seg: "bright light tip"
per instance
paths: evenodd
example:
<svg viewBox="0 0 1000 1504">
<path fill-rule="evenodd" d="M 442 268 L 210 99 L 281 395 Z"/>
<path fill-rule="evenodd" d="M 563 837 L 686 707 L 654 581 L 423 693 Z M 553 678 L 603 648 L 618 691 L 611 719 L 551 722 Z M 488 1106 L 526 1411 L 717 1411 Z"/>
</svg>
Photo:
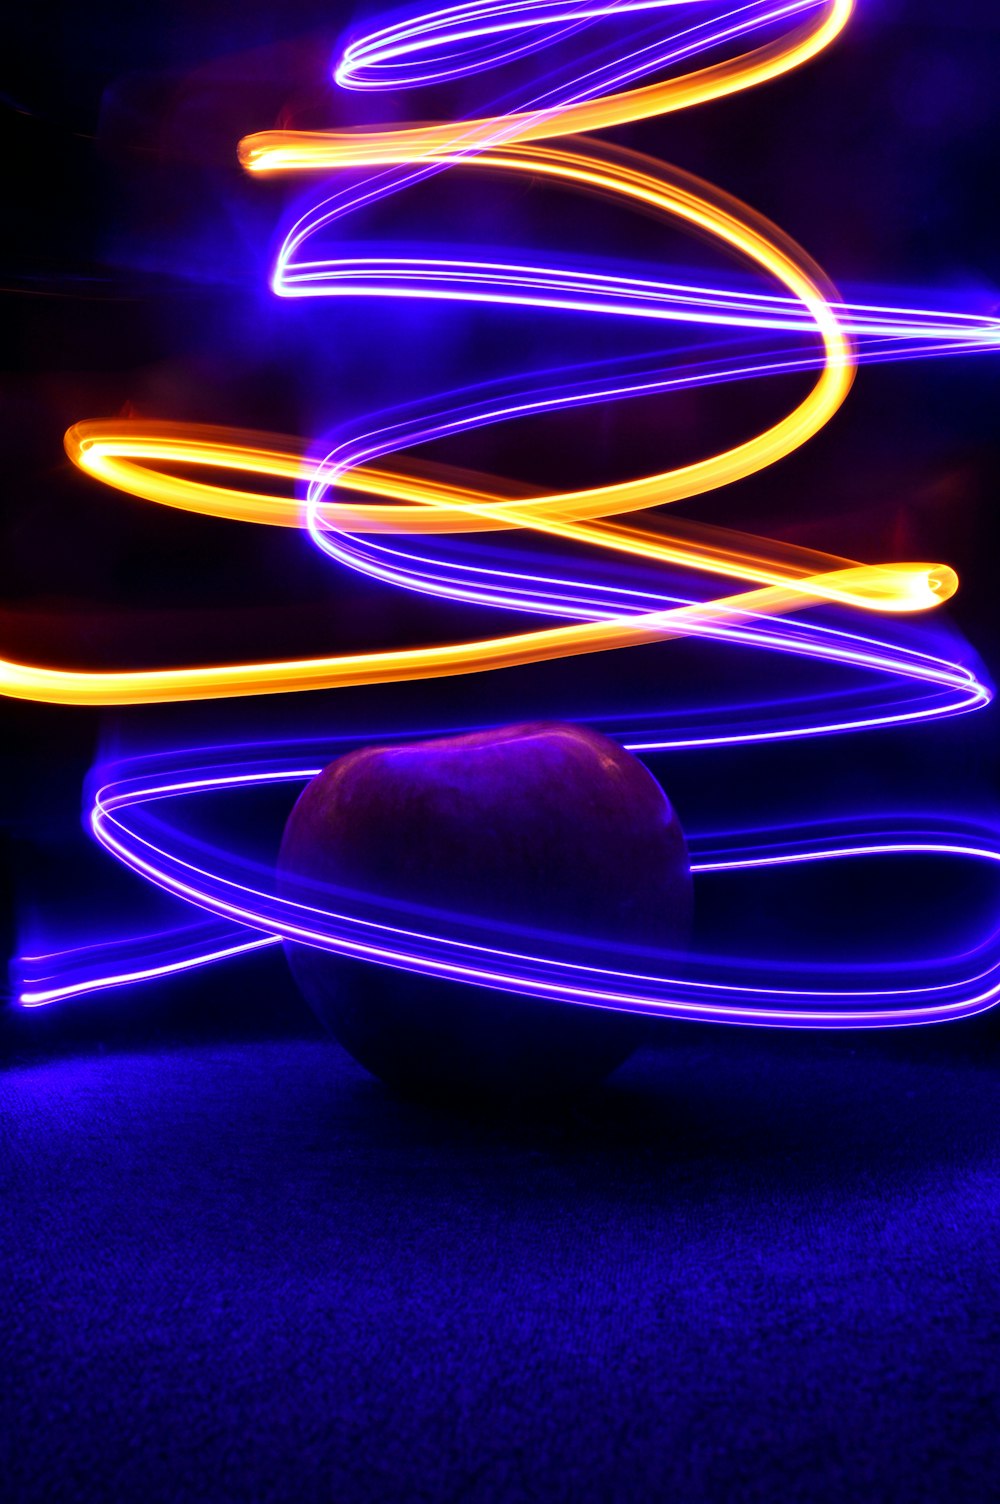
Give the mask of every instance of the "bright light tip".
<svg viewBox="0 0 1000 1504">
<path fill-rule="evenodd" d="M 959 586 L 959 577 L 956 571 L 949 566 L 939 564 L 931 567 L 928 571 L 927 580 L 928 588 L 932 592 L 938 603 L 943 603 L 955 595 Z"/>
<path fill-rule="evenodd" d="M 889 574 L 895 577 L 894 589 L 896 593 L 895 609 L 902 612 L 917 612 L 934 608 L 941 605 L 956 594 L 960 580 L 955 570 L 944 564 L 911 563 L 906 565 L 886 567 Z"/>
<path fill-rule="evenodd" d="M 102 441 L 105 437 L 102 425 L 89 421 L 80 421 L 65 431 L 63 441 L 65 453 L 73 465 L 87 473 L 95 473 L 99 471 L 104 448 Z"/>
<path fill-rule="evenodd" d="M 257 173 L 269 170 L 270 164 L 274 149 L 270 139 L 271 132 L 256 132 L 240 139 L 237 146 L 237 157 L 239 164 L 245 171 Z"/>
<path fill-rule="evenodd" d="M 947 565 L 921 562 L 901 562 L 891 564 L 861 565 L 840 571 L 832 578 L 836 588 L 836 598 L 842 602 L 866 609 L 898 614 L 915 613 L 935 608 L 951 598 L 957 591 L 959 582 L 957 573 Z"/>
<path fill-rule="evenodd" d="M 73 463 L 77 463 L 85 443 L 85 423 L 75 423 L 65 431 L 63 439 L 64 449 L 67 455 Z"/>
</svg>

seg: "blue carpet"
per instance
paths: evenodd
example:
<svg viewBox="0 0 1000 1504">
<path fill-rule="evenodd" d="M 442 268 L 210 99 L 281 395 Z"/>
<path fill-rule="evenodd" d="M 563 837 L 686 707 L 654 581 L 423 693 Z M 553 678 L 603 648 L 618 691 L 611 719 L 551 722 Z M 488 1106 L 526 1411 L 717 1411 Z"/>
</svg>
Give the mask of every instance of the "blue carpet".
<svg viewBox="0 0 1000 1504">
<path fill-rule="evenodd" d="M 7 1500 L 535 1500 L 986 1501 L 1000 1461 L 1000 1119 L 996 1086 L 997 1030 L 983 1026 L 888 1040 L 781 1039 L 678 1028 L 665 1049 L 643 1051 L 586 1105 L 545 1119 L 475 1121 L 393 1100 L 332 1044 L 309 1035 L 230 1041 L 191 1039 L 15 1059 L 0 1082 L 3 1298 L 0 1339 Z"/>
</svg>

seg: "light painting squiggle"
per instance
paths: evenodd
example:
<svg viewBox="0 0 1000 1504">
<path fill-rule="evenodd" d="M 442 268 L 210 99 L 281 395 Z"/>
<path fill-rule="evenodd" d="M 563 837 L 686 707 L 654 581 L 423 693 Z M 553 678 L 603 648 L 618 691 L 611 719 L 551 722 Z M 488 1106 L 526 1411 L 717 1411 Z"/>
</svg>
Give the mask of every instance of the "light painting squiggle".
<svg viewBox="0 0 1000 1504">
<path fill-rule="evenodd" d="M 84 422 L 67 432 L 67 453 L 87 474 L 141 499 L 210 516 L 303 529 L 335 561 L 411 591 L 560 618 L 560 625 L 444 645 L 284 661 L 93 673 L 0 660 L 0 692 L 63 704 L 120 705 L 391 682 L 456 675 L 693 636 L 830 663 L 875 676 L 880 690 L 817 698 L 749 724 L 735 716 L 618 735 L 638 752 L 829 734 L 963 713 L 987 704 L 991 692 L 968 665 L 801 614 L 818 606 L 896 616 L 931 610 L 954 594 L 958 578 L 946 565 L 921 561 L 870 564 L 657 515 L 638 526 L 615 520 L 705 493 L 755 473 L 790 454 L 822 428 L 846 398 L 858 362 L 1000 349 L 1000 321 L 985 316 L 844 302 L 802 250 L 745 205 L 674 168 L 591 138 L 553 147 L 550 138 L 683 109 L 775 77 L 818 54 L 846 25 L 854 0 L 797 0 L 726 7 L 706 0 L 558 4 L 548 0 L 477 0 L 415 17 L 351 43 L 335 71 L 342 87 L 376 89 L 455 79 L 573 40 L 564 72 L 538 96 L 479 119 L 359 133 L 268 131 L 240 142 L 240 160 L 251 174 L 364 172 L 363 179 L 314 203 L 284 237 L 271 283 L 278 297 L 396 297 L 505 304 L 725 330 L 735 352 L 713 361 L 586 369 L 465 391 L 343 442 L 319 459 L 297 440 L 171 424 Z M 896 961 L 893 987 L 878 967 L 846 967 L 834 986 L 819 989 L 809 974 L 782 975 L 782 963 L 638 957 L 632 970 L 587 954 L 587 942 L 521 934 L 498 946 L 496 928 L 466 917 L 402 915 L 367 895 L 342 895 L 343 913 L 276 893 L 271 879 L 231 852 L 205 865 L 202 847 L 161 812 L 204 795 L 306 779 L 320 766 L 294 748 L 190 766 L 182 754 L 117 766 L 95 794 L 91 826 L 100 843 L 144 878 L 214 917 L 130 943 L 21 958 L 21 1001 L 29 1006 L 178 971 L 288 938 L 387 964 L 585 1004 L 672 1016 L 770 1025 L 852 1027 L 936 1021 L 981 1010 L 1000 997 L 1000 956 L 990 938 L 972 953 L 921 964 Z M 776 286 L 768 293 L 539 263 L 429 257 L 323 255 L 323 236 L 343 218 L 444 171 L 522 176 L 599 197 L 705 236 Z M 707 458 L 615 485 L 544 495 L 407 456 L 430 441 L 538 413 L 791 372 L 814 372 L 808 393 L 762 433 Z M 867 832 L 804 834 L 798 845 L 733 842 L 715 851 L 694 840 L 695 874 L 899 854 L 1000 862 L 996 833 Z M 456 554 L 448 539 L 516 531 L 592 547 L 671 580 L 669 588 L 551 572 L 479 551 Z M 673 586 L 674 571 L 736 582 L 737 590 L 703 600 Z M 641 82 L 704 55 L 715 60 L 660 81 Z M 232 485 L 192 478 L 199 469 L 233 476 Z M 760 44 L 736 57 L 718 57 L 752 35 Z"/>
</svg>

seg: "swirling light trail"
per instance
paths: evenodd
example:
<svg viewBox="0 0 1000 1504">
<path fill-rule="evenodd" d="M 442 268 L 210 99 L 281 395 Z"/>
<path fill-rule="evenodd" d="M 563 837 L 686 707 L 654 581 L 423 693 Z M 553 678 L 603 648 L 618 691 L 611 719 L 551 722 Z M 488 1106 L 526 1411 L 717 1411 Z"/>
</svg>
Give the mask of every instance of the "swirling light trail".
<svg viewBox="0 0 1000 1504">
<path fill-rule="evenodd" d="M 224 959 L 287 938 L 382 964 L 587 1005 L 689 1020 L 791 1027 L 856 1028 L 938 1022 L 971 1015 L 992 1006 L 1000 995 L 1000 932 L 993 928 L 973 948 L 928 962 L 898 956 L 879 964 L 825 963 L 823 973 L 837 985 L 815 986 L 815 967 L 796 968 L 774 957 L 750 962 L 615 947 L 612 957 L 600 943 L 428 911 L 365 894 L 323 888 L 320 907 L 302 884 L 302 896 L 275 893 L 272 871 L 229 851 L 215 852 L 206 867 L 204 842 L 157 812 L 202 796 L 305 781 L 321 769 L 293 755 L 280 759 L 271 746 L 256 758 L 224 767 L 204 761 L 184 769 L 178 758 L 135 759 L 106 771 L 114 780 L 96 789 L 91 820 L 96 838 L 125 864 L 161 888 L 220 917 L 216 927 L 189 927 L 169 935 L 175 954 L 164 959 L 162 944 L 146 967 L 88 975 L 75 954 L 38 958 L 35 968 L 26 968 L 22 1004 L 35 1007 L 86 991 L 183 970 L 202 961 Z M 1000 833 L 981 829 L 963 834 L 909 830 L 802 832 L 796 841 L 741 836 L 692 842 L 692 870 L 699 877 L 802 864 L 908 855 L 1000 865 Z M 327 746 L 324 758 L 345 749 Z"/>
<path fill-rule="evenodd" d="M 801 565 L 767 567 L 748 554 L 664 543 L 654 530 L 617 529 L 595 519 L 689 498 L 741 478 L 791 453 L 828 421 L 848 391 L 854 364 L 848 340 L 805 257 L 786 249 L 733 200 L 692 191 L 687 174 L 648 171 L 636 154 L 597 146 L 572 153 L 534 147 L 476 160 L 500 167 L 531 165 L 533 171 L 642 202 L 714 236 L 781 281 L 808 315 L 822 341 L 824 357 L 815 385 L 786 417 L 746 442 L 707 459 L 626 483 L 558 495 L 512 499 L 437 485 L 404 475 L 366 474 L 373 462 L 394 449 L 531 410 L 528 399 L 504 408 L 445 416 L 417 431 L 358 440 L 310 470 L 308 521 L 319 546 L 331 512 L 323 505 L 333 484 L 355 491 L 379 487 L 396 501 L 364 507 L 355 502 L 337 527 L 410 529 L 411 513 L 431 515 L 428 532 L 478 519 L 482 525 L 526 528 L 663 563 L 684 564 L 760 584 L 763 588 L 704 604 L 689 604 L 660 612 L 438 647 L 310 660 L 94 674 L 0 662 L 0 689 L 11 695 L 70 703 L 115 704 L 328 687 L 473 671 L 627 646 L 671 636 L 713 631 L 720 623 L 788 611 L 817 599 L 898 611 L 927 609 L 954 593 L 955 573 L 940 565 L 863 566 L 846 560 L 812 573 Z M 259 498 L 148 470 L 135 485 L 135 460 L 145 458 L 293 478 L 291 455 L 187 431 L 146 433 L 131 422 L 120 429 L 76 427 L 66 436 L 70 457 L 95 475 L 152 499 L 223 514 L 252 505 Z M 568 405 L 565 392 L 552 405 Z"/>
<path fill-rule="evenodd" d="M 563 618 L 562 625 L 454 644 L 299 660 L 91 673 L 0 660 L 0 693 L 60 703 L 118 705 L 441 677 L 693 635 L 835 662 L 904 681 L 908 695 L 875 708 L 807 705 L 780 725 L 668 731 L 624 743 L 644 751 L 837 732 L 962 712 L 986 704 L 991 692 L 966 665 L 790 614 L 818 604 L 896 614 L 926 611 L 952 596 L 958 579 L 945 564 L 868 564 L 658 516 L 641 528 L 608 520 L 708 492 L 777 462 L 815 434 L 845 400 L 858 361 L 997 349 L 1000 321 L 985 316 L 845 303 L 800 248 L 744 205 L 675 169 L 595 140 L 550 147 L 548 137 L 642 119 L 720 97 L 782 74 L 819 53 L 846 25 L 854 0 L 751 1 L 626 50 L 615 44 L 536 98 L 479 119 L 365 132 L 266 131 L 240 142 L 240 161 L 255 175 L 366 169 L 366 179 L 313 205 L 284 238 L 271 283 L 278 296 L 388 296 L 488 302 L 722 328 L 746 336 L 796 337 L 793 347 L 615 376 L 468 394 L 344 443 L 318 461 L 296 440 L 169 424 L 79 423 L 65 437 L 71 460 L 103 483 L 156 503 L 234 520 L 307 528 L 316 544 L 338 561 L 406 588 Z M 454 916 L 427 929 L 393 923 L 372 895 L 346 895 L 343 914 L 279 896 L 232 853 L 200 866 L 200 846 L 149 813 L 166 800 L 306 778 L 318 770 L 296 759 L 159 775 L 143 760 L 121 767 L 93 799 L 92 831 L 112 854 L 155 884 L 217 917 L 126 945 L 117 961 L 101 946 L 21 959 L 25 1006 L 188 968 L 290 938 L 388 964 L 586 1004 L 679 1017 L 798 1026 L 855 1027 L 944 1020 L 990 1007 L 1000 994 L 1000 960 L 989 936 L 971 973 L 965 955 L 911 968 L 907 986 L 877 986 L 879 968 L 845 968 L 851 983 L 824 989 L 781 981 L 782 964 L 690 958 L 667 974 L 591 964 L 547 936 L 541 953 L 497 947 L 493 928 Z M 778 284 L 776 294 L 620 275 L 576 267 L 428 257 L 302 258 L 302 250 L 340 219 L 443 170 L 523 175 L 608 198 L 705 235 Z M 557 408 L 792 371 L 816 372 L 811 388 L 784 417 L 753 437 L 713 456 L 638 479 L 552 496 L 417 459 L 385 460 L 434 438 Z M 341 86 L 367 89 L 455 79 L 627 17 L 693 8 L 695 0 L 560 4 L 550 0 L 473 0 L 399 23 L 350 44 L 335 73 Z M 376 535 L 437 537 L 517 530 L 753 587 L 708 600 L 416 554 L 371 541 Z M 967 840 L 914 832 L 820 840 L 759 850 L 695 851 L 697 873 L 904 853 L 1000 863 L 1000 840 L 989 830 Z M 752 51 L 645 85 L 637 81 L 761 31 L 768 37 Z M 193 479 L 196 469 L 231 474 L 262 490 Z"/>
</svg>

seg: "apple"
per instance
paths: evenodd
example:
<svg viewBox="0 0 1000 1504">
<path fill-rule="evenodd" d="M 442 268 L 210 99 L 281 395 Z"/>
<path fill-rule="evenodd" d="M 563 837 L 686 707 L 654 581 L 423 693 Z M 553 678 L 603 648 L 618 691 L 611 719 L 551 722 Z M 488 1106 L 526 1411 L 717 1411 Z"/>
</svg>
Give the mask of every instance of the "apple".
<svg viewBox="0 0 1000 1504">
<path fill-rule="evenodd" d="M 618 944 L 677 949 L 689 938 L 693 899 L 688 853 L 682 829 L 661 786 L 640 761 L 606 736 L 574 724 L 532 723 L 390 747 L 371 747 L 339 757 L 311 780 L 296 803 L 285 828 L 277 866 L 289 892 L 298 878 L 496 923 L 608 941 L 603 964 Z M 318 1016 L 355 1059 L 390 1086 L 405 1093 L 518 1097 L 570 1093 L 594 1084 L 620 1065 L 641 1039 L 642 1020 L 622 1013 L 548 1000 L 353 960 L 297 943 L 285 944 L 297 984 Z M 500 929 L 497 945 L 544 951 L 544 940 Z"/>
</svg>

